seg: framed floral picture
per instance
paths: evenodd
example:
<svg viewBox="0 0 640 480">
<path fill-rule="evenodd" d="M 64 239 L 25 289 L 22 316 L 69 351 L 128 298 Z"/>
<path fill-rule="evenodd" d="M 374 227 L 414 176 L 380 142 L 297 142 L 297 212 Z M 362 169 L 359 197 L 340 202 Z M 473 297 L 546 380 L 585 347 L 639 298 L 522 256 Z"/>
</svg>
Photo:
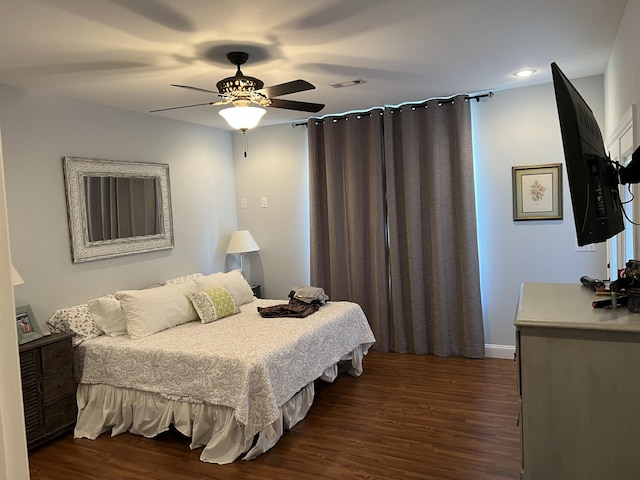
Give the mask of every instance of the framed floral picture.
<svg viewBox="0 0 640 480">
<path fill-rule="evenodd" d="M 513 221 L 534 220 L 558 220 L 563 218 L 562 205 L 562 164 L 553 164 L 526 166 L 512 166 L 513 194 Z"/>
</svg>

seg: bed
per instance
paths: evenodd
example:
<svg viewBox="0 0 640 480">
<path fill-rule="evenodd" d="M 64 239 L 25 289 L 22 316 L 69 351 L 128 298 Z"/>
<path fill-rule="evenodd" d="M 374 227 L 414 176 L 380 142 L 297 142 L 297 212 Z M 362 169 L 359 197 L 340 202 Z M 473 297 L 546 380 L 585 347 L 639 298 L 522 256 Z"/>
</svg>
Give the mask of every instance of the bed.
<svg viewBox="0 0 640 480">
<path fill-rule="evenodd" d="M 272 448 L 286 431 L 304 418 L 314 400 L 314 381 L 319 379 L 332 382 L 341 370 L 358 377 L 363 371 L 363 358 L 376 340 L 358 303 L 328 301 L 315 313 L 305 318 L 262 318 L 257 308 L 281 304 L 284 300 L 264 300 L 251 297 L 251 301 L 243 303 L 236 314 L 207 323 L 190 321 L 135 339 L 125 335 L 90 335 L 74 347 L 77 388 L 78 414 L 74 437 L 94 439 L 106 432 L 116 435 L 127 431 L 147 437 L 155 437 L 172 426 L 191 439 L 190 448 L 202 448 L 200 459 L 205 462 L 224 464 L 240 459 L 250 460 Z"/>
</svg>

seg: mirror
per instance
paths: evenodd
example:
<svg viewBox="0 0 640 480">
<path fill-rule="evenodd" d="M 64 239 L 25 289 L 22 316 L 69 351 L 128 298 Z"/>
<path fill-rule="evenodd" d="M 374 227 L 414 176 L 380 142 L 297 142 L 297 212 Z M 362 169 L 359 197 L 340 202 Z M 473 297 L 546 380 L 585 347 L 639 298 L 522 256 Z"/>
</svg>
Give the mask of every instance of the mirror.
<svg viewBox="0 0 640 480">
<path fill-rule="evenodd" d="M 63 157 L 63 163 L 70 233 L 72 258 L 74 263 L 84 262 L 132 254 L 168 249 L 174 247 L 169 182 L 169 167 L 165 164 L 114 161 L 73 157 Z"/>
<path fill-rule="evenodd" d="M 87 217 L 88 241 L 92 242 L 161 234 L 162 230 L 159 190 L 159 178 L 153 177 L 84 176 L 85 208 Z"/>
</svg>

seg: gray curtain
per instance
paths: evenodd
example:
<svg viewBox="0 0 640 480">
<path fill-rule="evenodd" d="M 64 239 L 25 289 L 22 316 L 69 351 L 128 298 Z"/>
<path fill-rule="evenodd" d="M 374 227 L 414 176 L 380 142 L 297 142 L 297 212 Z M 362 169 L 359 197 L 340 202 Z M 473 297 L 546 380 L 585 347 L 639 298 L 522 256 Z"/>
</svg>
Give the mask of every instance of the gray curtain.
<svg viewBox="0 0 640 480">
<path fill-rule="evenodd" d="M 441 356 L 455 355 L 475 358 L 484 356 L 484 334 L 480 290 L 474 183 L 470 105 L 462 95 L 447 102 L 430 101 L 420 106 L 404 106 L 398 109 L 387 109 L 384 119 L 389 244 L 391 303 L 390 323 L 393 327 L 389 348 L 396 352 L 431 353 Z"/>
<path fill-rule="evenodd" d="M 350 115 L 341 119 L 309 120 L 310 159 L 311 281 L 313 285 L 322 286 L 332 300 L 351 300 L 361 305 L 378 340 L 385 337 L 388 326 L 389 298 L 387 294 L 389 273 L 386 250 L 386 217 L 384 197 L 384 179 L 382 129 L 383 125 L 382 110 L 362 115 Z"/>
<path fill-rule="evenodd" d="M 461 96 L 449 101 L 405 106 L 365 115 L 350 115 L 345 119 L 309 122 L 311 202 L 311 277 L 313 284 L 324 286 L 332 299 L 346 299 L 360 303 L 369 319 L 377 339 L 376 350 L 477 358 L 484 356 L 484 340 L 477 247 L 470 109 L 469 103 Z"/>
</svg>

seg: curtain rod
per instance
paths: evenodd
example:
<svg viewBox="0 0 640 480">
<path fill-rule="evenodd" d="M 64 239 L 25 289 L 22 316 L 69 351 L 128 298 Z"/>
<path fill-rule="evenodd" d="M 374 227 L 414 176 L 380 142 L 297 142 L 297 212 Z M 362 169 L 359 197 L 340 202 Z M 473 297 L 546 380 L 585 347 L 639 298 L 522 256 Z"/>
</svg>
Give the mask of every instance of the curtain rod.
<svg viewBox="0 0 640 480">
<path fill-rule="evenodd" d="M 427 104 L 428 102 L 437 101 L 440 105 L 452 103 L 457 95 L 446 98 L 433 98 L 417 103 L 409 102 L 404 104 L 393 106 L 386 106 L 390 108 L 399 108 L 406 105 L 414 105 L 418 106 Z M 484 99 L 489 99 L 494 96 L 494 92 L 490 91 L 483 94 L 469 95 L 465 95 L 464 101 L 475 100 L 479 102 Z M 375 107 L 369 111 L 357 112 L 348 112 L 358 114 L 362 116 L 370 116 L 373 110 L 381 109 L 384 107 Z M 292 123 L 293 128 L 300 126 L 307 126 L 308 121 L 303 122 Z M 346 118 L 347 113 L 342 115 L 336 115 L 335 118 Z M 330 114 L 326 117 L 332 116 Z"/>
</svg>

